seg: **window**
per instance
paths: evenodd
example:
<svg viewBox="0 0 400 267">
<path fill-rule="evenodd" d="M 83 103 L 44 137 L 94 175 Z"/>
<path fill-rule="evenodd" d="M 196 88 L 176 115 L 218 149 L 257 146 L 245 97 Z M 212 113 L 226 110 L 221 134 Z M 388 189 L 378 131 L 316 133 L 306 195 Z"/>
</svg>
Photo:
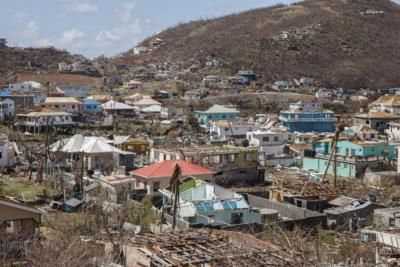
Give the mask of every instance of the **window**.
<svg viewBox="0 0 400 267">
<path fill-rule="evenodd" d="M 347 163 L 343 163 L 343 168 L 347 168 L 348 166 L 348 164 Z"/>
<path fill-rule="evenodd" d="M 375 134 L 371 134 L 371 138 L 375 138 Z"/>
<path fill-rule="evenodd" d="M 158 191 L 160 188 L 160 182 L 153 182 L 153 192 L 158 192 Z"/>
<path fill-rule="evenodd" d="M 274 136 L 274 142 L 278 142 L 279 141 L 279 137 L 278 136 Z"/>
<path fill-rule="evenodd" d="M 229 128 L 224 128 L 224 131 L 229 131 Z"/>
<path fill-rule="evenodd" d="M 239 224 L 243 223 L 243 213 L 232 213 L 231 216 L 231 224 Z"/>
<path fill-rule="evenodd" d="M 0 160 L 2 157 L 2 152 L 0 152 Z"/>
<path fill-rule="evenodd" d="M 229 154 L 228 157 L 228 161 L 229 163 L 233 163 L 235 160 L 235 154 Z"/>
<path fill-rule="evenodd" d="M 263 142 L 269 142 L 269 137 L 267 136 L 265 137 L 263 137 Z"/>
<path fill-rule="evenodd" d="M 395 226 L 395 219 L 393 218 L 389 218 L 389 226 Z"/>
<path fill-rule="evenodd" d="M 246 161 L 251 161 L 253 157 L 252 158 L 252 153 L 246 153 L 245 157 L 246 159 Z"/>
</svg>

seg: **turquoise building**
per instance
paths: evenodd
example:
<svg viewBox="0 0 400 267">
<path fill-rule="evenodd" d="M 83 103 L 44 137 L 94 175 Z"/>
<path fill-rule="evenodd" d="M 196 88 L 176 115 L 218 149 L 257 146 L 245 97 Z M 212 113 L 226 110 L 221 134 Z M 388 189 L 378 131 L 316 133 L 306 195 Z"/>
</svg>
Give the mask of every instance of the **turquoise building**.
<svg viewBox="0 0 400 267">
<path fill-rule="evenodd" d="M 102 107 L 100 102 L 96 100 L 92 99 L 89 99 L 87 98 L 83 100 L 83 105 L 82 103 L 83 109 L 83 111 L 87 113 L 98 113 L 102 112 Z"/>
<path fill-rule="evenodd" d="M 239 114 L 239 111 L 235 108 L 228 107 L 221 105 L 214 105 L 205 111 L 195 111 L 194 113 L 195 115 L 198 119 L 200 126 L 204 127 L 208 127 L 210 121 L 229 120 L 234 120 L 237 118 L 237 114 Z"/>
<path fill-rule="evenodd" d="M 363 174 L 366 168 L 368 167 L 374 170 L 378 170 L 382 168 L 385 161 L 395 161 L 397 158 L 397 150 L 395 145 L 391 145 L 383 141 L 359 141 L 339 140 L 337 146 L 337 159 L 336 170 L 338 176 L 348 178 L 356 178 Z M 326 169 L 330 154 L 332 150 L 331 145 L 331 139 L 326 139 L 313 143 L 313 151 L 307 151 L 303 159 L 303 169 L 312 170 L 320 173 L 324 173 Z M 334 171 L 333 161 L 332 160 L 328 169 L 328 174 L 333 175 Z"/>
<path fill-rule="evenodd" d="M 281 112 L 279 118 L 283 125 L 291 132 L 335 132 L 335 127 L 336 119 L 332 111 L 323 109 L 321 103 L 305 103 L 301 102 L 293 103 L 289 104 L 289 109 Z"/>
</svg>

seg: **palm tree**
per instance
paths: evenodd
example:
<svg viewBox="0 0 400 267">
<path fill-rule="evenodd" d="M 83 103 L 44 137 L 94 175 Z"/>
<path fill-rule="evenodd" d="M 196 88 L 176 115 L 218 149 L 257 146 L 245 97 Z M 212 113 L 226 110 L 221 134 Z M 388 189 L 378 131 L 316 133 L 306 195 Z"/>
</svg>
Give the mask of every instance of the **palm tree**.
<svg viewBox="0 0 400 267">
<path fill-rule="evenodd" d="M 174 171 L 171 177 L 170 178 L 170 186 L 173 197 L 173 219 L 172 228 L 174 231 L 176 224 L 176 219 L 177 207 L 179 199 L 179 179 L 181 175 L 181 169 L 179 165 L 179 164 L 176 163 L 174 169 Z"/>
</svg>

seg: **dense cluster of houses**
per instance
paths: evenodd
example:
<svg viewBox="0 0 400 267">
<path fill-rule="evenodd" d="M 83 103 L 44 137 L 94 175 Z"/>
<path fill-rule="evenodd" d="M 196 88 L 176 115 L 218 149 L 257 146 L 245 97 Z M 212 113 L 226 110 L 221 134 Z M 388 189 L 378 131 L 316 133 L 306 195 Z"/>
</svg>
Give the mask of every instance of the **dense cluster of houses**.
<svg viewBox="0 0 400 267">
<path fill-rule="evenodd" d="M 388 205 L 378 204 L 371 198 L 352 198 L 335 188 L 322 184 L 328 178 L 351 180 L 362 179 L 366 185 L 377 186 L 390 179 L 397 184 L 400 177 L 400 159 L 397 154 L 400 143 L 400 94 L 384 95 L 369 103 L 367 111 L 345 116 L 326 109 L 318 99 L 291 103 L 278 114 L 253 114 L 245 117 L 236 105 L 216 104 L 202 110 L 178 109 L 163 104 L 170 96 L 166 90 L 159 90 L 152 96 L 136 93 L 117 98 L 111 95 L 93 93 L 91 88 L 86 86 L 77 87 L 62 85 L 51 88 L 32 81 L 12 84 L 0 93 L 0 121 L 12 121 L 15 130 L 37 134 L 58 130 L 75 130 L 92 120 L 95 126 L 109 118 L 112 122 L 118 118 L 132 119 L 137 118 L 152 125 L 159 122 L 165 131 L 158 136 L 145 132 L 128 135 L 104 135 L 71 133 L 49 145 L 49 156 L 46 163 L 45 176 L 62 176 L 65 182 L 64 200 L 51 205 L 65 212 L 74 212 L 96 198 L 99 190 L 108 202 L 120 205 L 127 200 L 136 203 L 147 196 L 152 196 L 154 212 L 163 212 L 172 217 L 177 188 L 171 188 L 171 178 L 179 166 L 179 199 L 175 217 L 180 228 L 203 227 L 215 227 L 228 228 L 240 225 L 258 225 L 273 221 L 289 227 L 294 225 L 307 226 L 319 225 L 358 231 L 363 227 L 380 224 L 388 228 L 398 226 L 397 209 Z M 29 237 L 35 234 L 41 217 L 46 215 L 45 211 L 28 207 L 12 199 L 0 198 L 0 208 L 8 213 L 0 212 L 0 229 L 0 234 L 18 231 Z M 0 141 L 0 167 L 6 168 L 18 165 L 23 159 L 17 143 L 2 134 Z M 387 242 L 387 238 L 398 240 L 395 232 L 364 228 L 362 237 L 367 241 L 373 237 L 386 246 L 397 246 Z M 237 76 L 229 78 L 231 83 L 245 83 L 257 79 L 253 71 L 239 71 Z M 133 90 L 141 86 L 140 82 L 133 80 L 123 86 Z M 301 177 L 290 183 L 277 177 L 287 175 Z M 251 194 L 253 185 L 268 186 L 255 194 Z M 206 76 L 204 83 L 220 82 L 216 77 Z M 195 100 L 203 96 L 186 92 L 185 97 Z M 19 217 L 28 213 L 29 222 L 20 224 Z M 177 136 L 169 137 L 168 132 L 178 130 Z M 312 80 L 302 79 L 299 83 L 308 84 Z M 194 121 L 188 131 L 189 118 Z M 250 193 L 242 188 L 251 188 Z"/>
<path fill-rule="evenodd" d="M 85 119 L 89 119 L 91 123 L 105 123 L 110 116 L 117 115 L 125 117 L 136 116 L 140 116 L 148 118 L 158 118 L 162 116 L 168 118 L 168 108 L 164 108 L 160 102 L 154 99 L 149 95 L 143 95 L 139 93 L 124 97 L 121 101 L 116 101 L 112 95 L 108 95 L 92 94 L 93 90 L 91 87 L 84 85 L 56 85 L 51 88 L 48 88 L 39 83 L 31 81 L 9 84 L 7 88 L 0 90 L 0 122 L 15 121 L 14 126 L 18 127 L 20 130 L 35 133 L 41 132 L 47 128 L 55 128 L 63 130 L 72 128 L 79 123 L 85 122 Z M 153 97 L 163 95 L 163 90 Z"/>
</svg>

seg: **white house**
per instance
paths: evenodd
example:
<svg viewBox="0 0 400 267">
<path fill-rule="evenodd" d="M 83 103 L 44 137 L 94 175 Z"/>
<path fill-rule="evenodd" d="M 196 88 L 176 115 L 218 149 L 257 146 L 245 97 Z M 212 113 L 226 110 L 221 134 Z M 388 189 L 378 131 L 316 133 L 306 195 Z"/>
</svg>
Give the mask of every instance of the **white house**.
<svg viewBox="0 0 400 267">
<path fill-rule="evenodd" d="M 155 100 L 148 96 L 143 96 L 143 98 L 133 103 L 132 106 L 136 107 L 140 109 L 141 109 L 156 105 L 160 106 L 163 105 L 159 102 Z"/>
<path fill-rule="evenodd" d="M 214 85 L 222 80 L 221 79 L 221 78 L 217 76 L 213 75 L 207 75 L 209 76 L 205 76 L 202 81 L 205 86 Z"/>
<path fill-rule="evenodd" d="M 15 105 L 13 100 L 9 99 L 3 99 L 5 100 L 0 100 L 0 121 L 3 121 L 11 118 L 14 117 L 15 113 Z"/>
<path fill-rule="evenodd" d="M 23 93 L 30 94 L 34 96 L 34 106 L 39 106 L 44 103 L 46 96 L 46 95 L 42 86 L 40 83 L 33 81 L 25 81 L 27 82 L 14 83 L 10 83 L 9 86 L 9 90 L 11 93 L 15 93 L 15 92 L 19 93 Z"/>
<path fill-rule="evenodd" d="M 325 98 L 329 99 L 333 98 L 334 94 L 333 90 L 332 90 L 325 88 L 320 88 L 315 94 L 316 97 L 319 98 Z"/>
<path fill-rule="evenodd" d="M 278 128 L 273 128 L 263 131 L 259 130 L 251 132 L 247 132 L 247 138 L 250 147 L 258 147 L 258 151 L 261 153 L 274 154 L 280 154 L 284 152 L 283 148 L 285 144 L 294 140 L 294 134 L 285 130 Z"/>
<path fill-rule="evenodd" d="M 40 83 L 33 81 L 24 81 L 26 82 L 15 83 L 11 83 L 9 84 L 9 88 L 11 92 L 15 92 L 23 90 L 27 90 L 29 91 L 36 90 L 40 90 L 42 89 L 42 85 Z"/>
<path fill-rule="evenodd" d="M 373 140 L 377 141 L 379 136 L 378 137 L 379 133 L 378 131 L 371 128 L 370 126 L 366 125 L 354 125 L 356 126 L 349 127 L 345 127 L 345 129 L 343 132 L 344 135 L 351 138 L 354 137 L 355 137 L 362 140 Z"/>
<path fill-rule="evenodd" d="M 255 123 L 246 122 L 242 121 L 232 121 L 222 120 L 220 121 L 211 121 L 209 126 L 210 138 L 212 140 L 226 141 L 232 138 L 241 138 L 246 139 L 246 133 L 254 131 L 258 128 Z"/>
<path fill-rule="evenodd" d="M 388 125 L 389 125 L 388 129 L 385 130 L 386 135 L 387 134 L 389 141 L 396 142 L 400 142 L 400 122 L 389 122 Z"/>
<path fill-rule="evenodd" d="M 8 136 L 4 134 L 0 134 L 0 167 L 7 167 L 11 166 L 17 162 L 20 155 L 20 153 L 15 142 L 13 142 L 9 141 Z"/>
<path fill-rule="evenodd" d="M 115 100 L 110 100 L 101 105 L 104 112 L 108 114 L 121 115 L 128 116 L 135 115 L 136 113 L 137 108 L 134 107 L 130 105 L 121 102 L 113 101 Z"/>
<path fill-rule="evenodd" d="M 288 143 L 292 143 L 294 139 L 294 133 L 289 132 L 284 129 L 273 127 L 266 130 L 258 130 L 254 132 L 247 132 L 247 138 L 249 141 L 249 147 L 258 147 L 258 161 L 261 166 L 269 167 L 276 166 L 289 166 L 293 164 L 299 165 L 301 161 L 301 157 L 294 157 L 287 152 L 289 151 L 285 151 Z"/>
<path fill-rule="evenodd" d="M 62 92 L 66 98 L 67 97 L 84 98 L 88 97 L 91 90 L 92 89 L 91 86 L 85 85 L 75 85 L 61 84 L 56 86 L 56 90 L 61 93 Z"/>
<path fill-rule="evenodd" d="M 49 111 L 45 111 L 41 112 L 32 112 L 25 114 L 16 114 L 17 120 L 16 125 L 26 131 L 31 131 L 39 133 L 40 131 L 45 130 L 49 127 L 54 128 L 61 128 L 65 129 L 73 127 L 76 123 L 72 121 L 73 114 L 65 112 Z"/>
<path fill-rule="evenodd" d="M 290 81 L 286 80 L 283 80 L 279 81 L 275 81 L 272 86 L 273 89 L 276 90 L 280 91 L 281 90 L 293 90 L 294 88 L 293 83 Z"/>
<path fill-rule="evenodd" d="M 384 95 L 386 96 L 382 96 L 373 102 L 369 105 L 370 111 L 383 112 L 387 112 L 393 114 L 399 115 L 400 113 L 400 95 Z"/>
<path fill-rule="evenodd" d="M 149 48 L 142 46 L 136 46 L 138 47 L 134 47 L 133 50 L 133 54 L 135 55 L 139 55 L 145 53 L 147 53 L 149 50 Z"/>
</svg>

